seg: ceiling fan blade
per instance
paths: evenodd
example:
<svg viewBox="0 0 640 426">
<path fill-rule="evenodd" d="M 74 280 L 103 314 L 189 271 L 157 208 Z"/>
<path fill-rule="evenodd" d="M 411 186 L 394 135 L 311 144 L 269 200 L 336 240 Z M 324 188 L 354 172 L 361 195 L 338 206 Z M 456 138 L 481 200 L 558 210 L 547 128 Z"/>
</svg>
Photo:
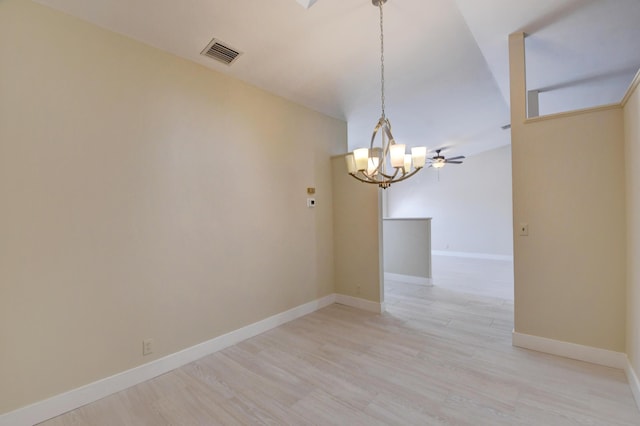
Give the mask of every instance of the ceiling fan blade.
<svg viewBox="0 0 640 426">
<path fill-rule="evenodd" d="M 448 164 L 461 164 L 464 162 L 460 161 L 454 161 L 446 160 L 445 162 Z"/>
<path fill-rule="evenodd" d="M 457 157 L 453 157 L 446 159 L 449 160 L 454 160 L 465 159 L 465 156 L 455 156 Z"/>
</svg>

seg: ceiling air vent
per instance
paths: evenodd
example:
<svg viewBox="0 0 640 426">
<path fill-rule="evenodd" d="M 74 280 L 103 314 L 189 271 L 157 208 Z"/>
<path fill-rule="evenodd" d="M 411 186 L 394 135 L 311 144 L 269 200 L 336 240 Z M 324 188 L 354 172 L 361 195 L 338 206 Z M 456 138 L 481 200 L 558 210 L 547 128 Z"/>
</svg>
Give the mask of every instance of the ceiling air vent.
<svg viewBox="0 0 640 426">
<path fill-rule="evenodd" d="M 231 65 L 242 53 L 233 48 L 229 46 L 214 38 L 201 53 L 203 55 L 211 58 L 223 63 L 227 65 Z"/>
</svg>

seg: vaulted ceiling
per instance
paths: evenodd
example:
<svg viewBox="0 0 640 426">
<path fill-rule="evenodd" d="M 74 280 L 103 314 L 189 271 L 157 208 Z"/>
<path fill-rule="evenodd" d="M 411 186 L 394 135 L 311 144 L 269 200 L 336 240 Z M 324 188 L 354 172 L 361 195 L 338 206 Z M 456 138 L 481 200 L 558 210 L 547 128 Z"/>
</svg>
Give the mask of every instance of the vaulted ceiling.
<svg viewBox="0 0 640 426">
<path fill-rule="evenodd" d="M 388 0 L 384 7 L 386 96 L 386 113 L 391 121 L 396 139 L 409 145 L 426 145 L 431 148 L 449 147 L 449 155 L 469 155 L 510 143 L 510 133 L 500 128 L 509 123 L 508 34 L 517 31 L 526 32 L 528 90 L 540 90 L 540 114 L 570 110 L 620 101 L 633 77 L 640 67 L 640 0 Z M 318 111 L 349 122 L 349 149 L 368 145 L 373 127 L 380 115 L 380 76 L 379 11 L 369 0 L 115 0 L 96 1 L 75 0 L 36 0 L 41 3 L 239 79 Z M 214 37 L 241 51 L 242 55 L 229 67 L 199 54 Z"/>
</svg>

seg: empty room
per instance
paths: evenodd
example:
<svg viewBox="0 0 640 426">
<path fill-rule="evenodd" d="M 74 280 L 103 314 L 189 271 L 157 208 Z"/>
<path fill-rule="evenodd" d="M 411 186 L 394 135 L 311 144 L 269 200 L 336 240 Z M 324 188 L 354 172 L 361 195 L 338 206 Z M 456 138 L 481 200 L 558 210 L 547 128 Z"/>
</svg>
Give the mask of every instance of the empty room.
<svg viewBox="0 0 640 426">
<path fill-rule="evenodd" d="M 179 2 L 162 0 L 0 0 L 0 425 L 377 425 L 640 425 L 640 163 L 640 2 L 633 0 L 187 0 Z M 402 234 L 386 224 L 408 224 L 417 218 L 421 229 Z M 387 268 L 393 258 L 411 267 L 406 271 Z"/>
</svg>

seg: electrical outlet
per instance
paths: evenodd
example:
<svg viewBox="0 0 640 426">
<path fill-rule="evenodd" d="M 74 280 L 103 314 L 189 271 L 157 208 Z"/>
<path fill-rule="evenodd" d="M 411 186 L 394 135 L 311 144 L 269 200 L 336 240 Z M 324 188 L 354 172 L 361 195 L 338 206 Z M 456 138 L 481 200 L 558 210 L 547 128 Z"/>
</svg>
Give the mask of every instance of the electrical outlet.
<svg viewBox="0 0 640 426">
<path fill-rule="evenodd" d="M 153 339 L 146 339 L 144 340 L 143 341 L 143 349 L 142 353 L 144 357 L 153 353 Z"/>
<path fill-rule="evenodd" d="M 528 236 L 529 234 L 529 232 L 528 223 L 520 223 L 519 234 L 521 236 Z"/>
</svg>

